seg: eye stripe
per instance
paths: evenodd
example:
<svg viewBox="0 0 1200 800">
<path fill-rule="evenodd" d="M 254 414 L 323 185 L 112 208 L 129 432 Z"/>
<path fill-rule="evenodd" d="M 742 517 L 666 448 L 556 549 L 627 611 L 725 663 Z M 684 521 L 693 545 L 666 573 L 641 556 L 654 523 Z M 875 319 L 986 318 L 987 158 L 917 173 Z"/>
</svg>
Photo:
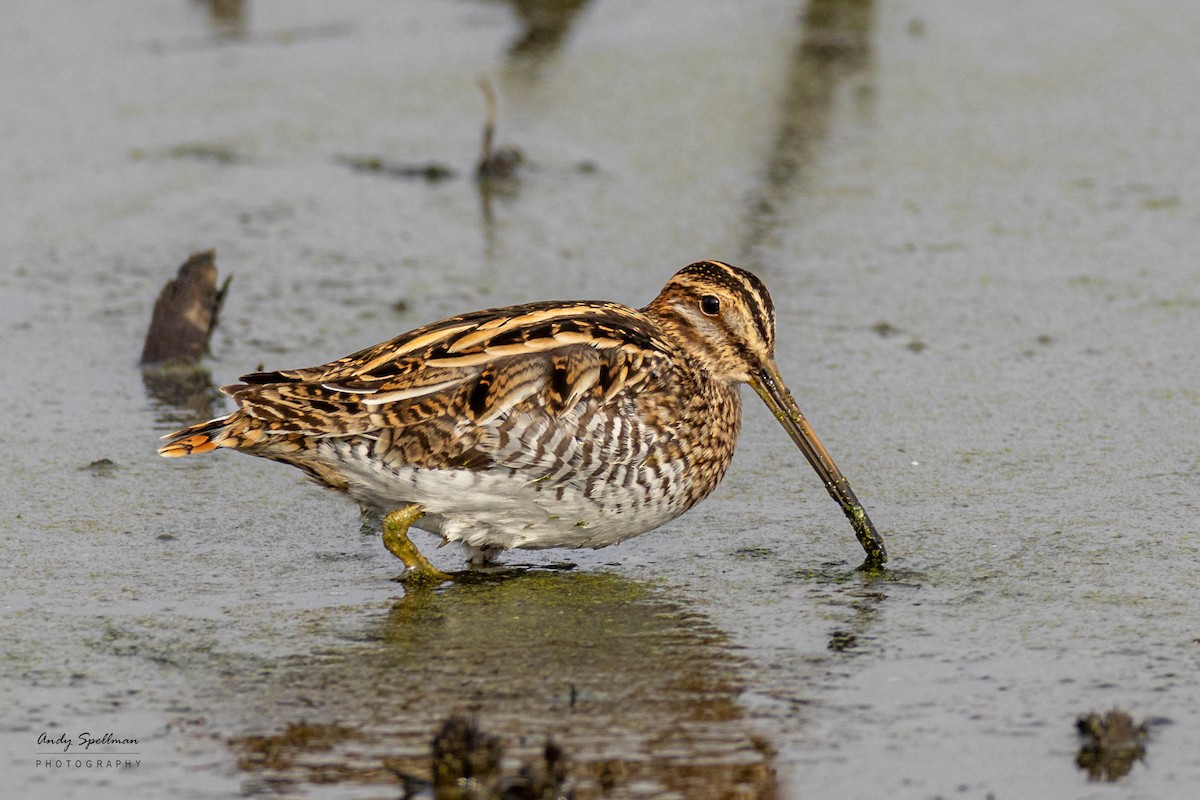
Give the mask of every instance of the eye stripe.
<svg viewBox="0 0 1200 800">
<path fill-rule="evenodd" d="M 773 303 L 765 286 L 757 276 L 743 269 L 717 261 L 701 261 L 690 265 L 679 272 L 673 280 L 678 286 L 693 295 L 702 293 L 716 286 L 725 289 L 740 299 L 745 306 L 760 336 L 770 349 L 774 350 L 774 328 L 775 316 Z"/>
</svg>

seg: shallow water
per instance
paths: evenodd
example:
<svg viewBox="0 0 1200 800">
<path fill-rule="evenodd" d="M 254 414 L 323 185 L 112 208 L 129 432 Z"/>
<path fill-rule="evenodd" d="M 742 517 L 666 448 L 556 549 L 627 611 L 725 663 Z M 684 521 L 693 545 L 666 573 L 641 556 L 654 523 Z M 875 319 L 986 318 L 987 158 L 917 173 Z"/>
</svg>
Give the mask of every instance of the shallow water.
<svg viewBox="0 0 1200 800">
<path fill-rule="evenodd" d="M 1194 102 L 1200 10 L 1185 2 L 1159 3 L 1155 15 L 1120 3 L 755 2 L 701 9 L 687 3 L 574 2 L 536 18 L 527 4 L 441 0 L 418 4 L 257 2 L 235 3 L 15 2 L 5 8 L 0 99 L 7 110 L 0 139 L 0 403 L 0 538 L 0 763 L 10 790 L 29 797 L 398 797 L 398 772 L 421 773 L 436 723 L 464 711 L 506 741 L 512 768 L 553 737 L 569 752 L 580 791 L 623 797 L 1191 797 L 1200 781 L 1200 563 L 1196 485 L 1200 470 L 1200 271 L 1195 269 L 1200 125 Z M 732 473 L 710 500 L 660 531 L 602 552 L 511 554 L 510 564 L 572 564 L 406 598 L 392 557 L 360 529 L 356 509 L 283 467 L 229 454 L 167 463 L 154 455 L 155 437 L 201 412 L 154 398 L 135 364 L 155 295 L 190 251 L 211 247 L 233 282 L 207 365 L 217 386 L 255 368 L 316 364 L 453 312 L 538 298 L 607 298 L 642 305 L 679 265 L 712 256 L 756 269 L 778 306 L 781 371 L 886 539 L 892 559 L 885 576 L 863 576 L 852 530 L 768 413 L 752 397 Z M 1092 783 L 1076 765 L 1075 716 L 1118 706 L 1151 723 L 1146 758 L 1114 784 Z M 490 76 L 500 95 L 498 143 L 520 145 L 528 159 L 517 181 L 482 192 L 471 179 L 485 111 L 477 76 Z M 138 738 L 136 768 L 41 767 L 39 736 Z M 437 181 L 351 169 L 346 158 L 452 171 Z M 446 569 L 462 563 L 449 547 L 430 553 Z"/>
</svg>

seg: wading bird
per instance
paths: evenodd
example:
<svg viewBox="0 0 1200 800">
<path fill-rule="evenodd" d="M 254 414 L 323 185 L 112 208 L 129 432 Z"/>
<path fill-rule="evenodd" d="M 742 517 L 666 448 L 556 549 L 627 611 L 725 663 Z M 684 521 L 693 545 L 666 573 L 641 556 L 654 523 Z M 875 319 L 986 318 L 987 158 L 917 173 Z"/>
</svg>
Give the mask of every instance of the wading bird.
<svg viewBox="0 0 1200 800">
<path fill-rule="evenodd" d="M 408 567 L 407 580 L 429 583 L 448 579 L 408 539 L 411 525 L 464 545 L 471 563 L 484 563 L 507 548 L 601 548 L 649 531 L 684 513 L 715 489 L 730 465 L 742 418 L 738 385 L 748 383 L 767 404 L 849 518 L 867 555 L 866 566 L 879 567 L 887 559 L 883 543 L 847 482 L 799 410 L 775 363 L 775 310 L 765 285 L 752 273 L 717 261 L 700 261 L 677 271 L 654 300 L 641 310 L 610 302 L 539 302 L 470 313 L 442 320 L 319 367 L 254 373 L 223 389 L 239 406 L 232 414 L 168 434 L 160 455 L 174 457 L 227 448 L 294 465 L 324 485 L 341 490 L 383 518 L 383 544 Z"/>
</svg>

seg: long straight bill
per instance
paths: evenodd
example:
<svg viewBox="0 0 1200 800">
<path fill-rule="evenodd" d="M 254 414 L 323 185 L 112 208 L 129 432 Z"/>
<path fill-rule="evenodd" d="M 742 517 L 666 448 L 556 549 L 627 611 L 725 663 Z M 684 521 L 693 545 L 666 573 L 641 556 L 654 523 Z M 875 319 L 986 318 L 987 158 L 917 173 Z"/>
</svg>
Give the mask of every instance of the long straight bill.
<svg viewBox="0 0 1200 800">
<path fill-rule="evenodd" d="M 765 363 L 761 371 L 750 383 L 794 441 L 822 480 L 831 496 L 837 501 L 851 522 L 857 537 L 867 556 L 864 566 L 876 570 L 888 559 L 883 541 L 850 486 L 801 412 L 782 379 L 775 364 L 772 360 Z"/>
</svg>

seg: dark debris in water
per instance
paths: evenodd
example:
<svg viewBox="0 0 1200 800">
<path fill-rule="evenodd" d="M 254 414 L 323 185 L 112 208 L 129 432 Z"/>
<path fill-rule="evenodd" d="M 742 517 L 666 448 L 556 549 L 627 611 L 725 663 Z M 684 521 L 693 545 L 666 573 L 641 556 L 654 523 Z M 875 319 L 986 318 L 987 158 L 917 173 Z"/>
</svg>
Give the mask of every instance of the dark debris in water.
<svg viewBox="0 0 1200 800">
<path fill-rule="evenodd" d="M 838 630 L 831 633 L 828 645 L 828 649 L 834 652 L 844 652 L 855 649 L 858 645 L 858 636 L 850 631 Z"/>
<path fill-rule="evenodd" d="M 503 146 L 496 149 L 485 158 L 481 159 L 477 167 L 476 175 L 478 180 L 482 181 L 491 180 L 511 180 L 517 177 L 518 169 L 525 161 L 524 152 L 515 146 Z"/>
<path fill-rule="evenodd" d="M 148 393 L 164 404 L 186 413 L 185 420 L 211 417 L 218 396 L 209 371 L 199 361 L 207 352 L 212 334 L 218 323 L 221 309 L 231 281 L 228 275 L 218 288 L 215 250 L 192 253 L 178 269 L 175 277 L 167 281 L 157 298 L 145 339 L 141 359 L 143 383 Z"/>
<path fill-rule="evenodd" d="M 473 719 L 458 715 L 447 718 L 432 740 L 431 787 L 436 800 L 569 800 L 576 795 L 567 786 L 567 759 L 562 749 L 551 740 L 547 740 L 540 758 L 524 763 L 515 774 L 506 774 L 502 768 L 504 748 L 501 738 L 484 733 Z M 422 781 L 406 774 L 399 774 L 405 786 L 405 798 L 419 798 Z"/>
<path fill-rule="evenodd" d="M 396 179 L 423 180 L 429 183 L 437 183 L 454 178 L 457 174 L 453 168 L 435 161 L 420 163 L 399 162 L 389 161 L 377 156 L 338 156 L 336 161 L 356 171 L 376 174 Z"/>
<path fill-rule="evenodd" d="M 886 320 L 882 320 L 871 326 L 871 330 L 882 338 L 891 338 L 904 333 L 904 330 L 895 326 Z M 912 352 L 919 353 L 927 349 L 928 344 L 921 340 L 915 337 L 910 337 L 909 341 L 904 346 Z"/>
<path fill-rule="evenodd" d="M 736 549 L 733 552 L 733 557 L 743 559 L 770 559 L 776 556 L 775 552 L 771 548 L 759 546 L 749 546 Z"/>
<path fill-rule="evenodd" d="M 249 159 L 238 152 L 232 145 L 215 142 L 190 142 L 173 146 L 160 151 L 151 151 L 136 149 L 131 152 L 131 158 L 138 161 L 153 158 L 159 158 L 183 160 L 192 160 L 225 166 L 245 163 Z"/>
<path fill-rule="evenodd" d="M 96 477 L 112 477 L 118 468 L 117 464 L 109 458 L 100 458 L 78 469 L 89 472 Z"/>
<path fill-rule="evenodd" d="M 485 122 L 483 128 L 480 157 L 476 167 L 476 178 L 482 185 L 492 181 L 514 181 L 518 176 L 518 171 L 525 160 L 523 151 L 518 147 L 510 145 L 495 146 L 495 135 L 497 115 L 497 99 L 495 90 L 490 80 L 481 79 L 478 84 L 485 97 L 486 111 Z"/>
<path fill-rule="evenodd" d="M 1080 716 L 1076 721 L 1076 727 L 1082 740 L 1076 759 L 1077 766 L 1088 773 L 1089 780 L 1114 782 L 1128 774 L 1134 763 L 1143 759 L 1145 755 L 1145 743 L 1148 735 L 1146 722 L 1136 723 L 1128 713 L 1117 708 L 1103 715 L 1093 712 Z"/>
<path fill-rule="evenodd" d="M 178 269 L 175 277 L 167 282 L 156 300 L 140 361 L 142 365 L 163 363 L 169 361 L 194 362 L 206 353 L 211 335 L 218 322 L 220 310 L 229 287 L 230 277 L 218 288 L 215 250 L 192 253 Z"/>
<path fill-rule="evenodd" d="M 887 321 L 880 321 L 872 326 L 872 330 L 882 338 L 888 338 L 900 333 L 901 330 Z"/>
</svg>

